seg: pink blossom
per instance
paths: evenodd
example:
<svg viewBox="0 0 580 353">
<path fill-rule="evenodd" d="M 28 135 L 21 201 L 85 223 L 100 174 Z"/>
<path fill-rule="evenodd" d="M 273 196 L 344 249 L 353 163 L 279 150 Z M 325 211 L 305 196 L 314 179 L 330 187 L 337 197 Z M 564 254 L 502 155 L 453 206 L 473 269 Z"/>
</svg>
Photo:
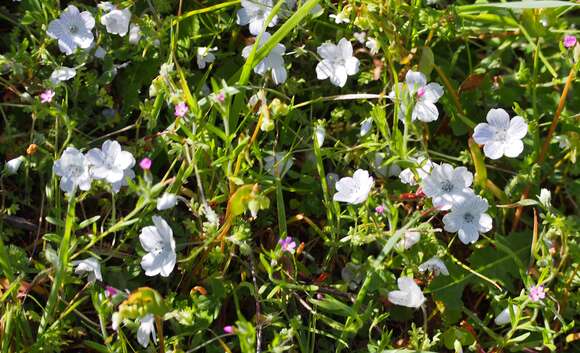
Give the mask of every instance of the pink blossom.
<svg viewBox="0 0 580 353">
<path fill-rule="evenodd" d="M 281 246 L 282 251 L 286 252 L 293 253 L 296 247 L 296 243 L 293 239 L 292 237 L 288 236 L 286 238 L 282 239 L 281 238 L 278 242 Z"/>
<path fill-rule="evenodd" d="M 178 117 L 182 117 L 187 113 L 189 109 L 186 103 L 185 102 L 181 102 L 175 106 L 175 116 Z"/>
<path fill-rule="evenodd" d="M 230 325 L 226 326 L 225 325 L 223 329 L 225 333 L 230 334 L 234 333 L 234 327 Z"/>
<path fill-rule="evenodd" d="M 111 286 L 106 286 L 105 289 L 105 294 L 107 298 L 111 298 L 115 296 L 118 292 L 119 291 L 115 288 Z"/>
<path fill-rule="evenodd" d="M 144 170 L 150 170 L 152 163 L 151 159 L 150 159 L 146 157 L 140 161 L 139 166 Z"/>
<path fill-rule="evenodd" d="M 420 98 L 424 96 L 426 92 L 426 91 L 425 87 L 420 87 L 417 92 L 417 96 Z"/>
<path fill-rule="evenodd" d="M 577 41 L 576 36 L 566 35 L 563 41 L 564 47 L 569 48 L 570 48 L 576 45 Z"/>
<path fill-rule="evenodd" d="M 380 215 L 382 215 L 384 213 L 385 209 L 384 205 L 380 205 L 375 208 L 375 212 Z"/>
<path fill-rule="evenodd" d="M 225 100 L 225 96 L 224 92 L 220 91 L 216 96 L 217 101 L 220 101 L 218 102 L 223 103 Z"/>
<path fill-rule="evenodd" d="M 531 288 L 530 289 L 529 297 L 532 302 L 537 302 L 545 298 L 545 293 L 546 293 L 544 288 L 542 285 L 538 285 Z"/>
<path fill-rule="evenodd" d="M 41 93 L 40 96 L 41 103 L 50 103 L 55 95 L 55 92 L 49 89 Z"/>
</svg>

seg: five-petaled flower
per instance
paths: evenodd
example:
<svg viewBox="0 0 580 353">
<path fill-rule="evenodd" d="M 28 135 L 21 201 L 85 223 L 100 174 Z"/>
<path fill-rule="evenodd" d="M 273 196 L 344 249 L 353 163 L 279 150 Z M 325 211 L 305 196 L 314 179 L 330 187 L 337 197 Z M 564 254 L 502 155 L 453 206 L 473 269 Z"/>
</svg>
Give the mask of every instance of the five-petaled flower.
<svg viewBox="0 0 580 353">
<path fill-rule="evenodd" d="M 55 96 L 55 92 L 52 90 L 49 89 L 44 91 L 40 94 L 40 99 L 41 103 L 48 103 L 52 102 L 53 97 Z"/>
<path fill-rule="evenodd" d="M 317 48 L 317 53 L 323 59 L 316 65 L 316 72 L 318 80 L 324 80 L 330 77 L 330 81 L 334 86 L 343 87 L 346 83 L 347 79 L 349 75 L 355 75 L 359 70 L 359 60 L 353 56 L 353 48 L 351 43 L 347 39 L 342 38 L 337 45 L 330 43 L 325 43 Z"/>
<path fill-rule="evenodd" d="M 388 300 L 392 303 L 396 305 L 408 307 L 413 308 L 418 308 L 424 303 L 426 299 L 423 294 L 419 286 L 415 282 L 412 278 L 406 277 L 400 277 L 397 281 L 398 286 L 399 290 L 391 291 L 388 294 Z"/>
<path fill-rule="evenodd" d="M 161 216 L 152 216 L 154 226 L 148 226 L 143 228 L 139 236 L 139 239 L 142 246 L 148 253 L 144 255 L 141 261 L 141 266 L 145 271 L 145 275 L 150 276 L 155 276 L 159 274 L 164 277 L 168 277 L 173 270 L 176 263 L 176 246 L 172 230 L 167 222 Z"/>
<path fill-rule="evenodd" d="M 293 238 L 289 236 L 288 236 L 283 239 L 279 239 L 278 244 L 281 246 L 281 250 L 284 252 L 294 253 L 295 250 L 297 245 Z"/>
<path fill-rule="evenodd" d="M 444 163 L 440 165 L 435 165 L 430 175 L 424 177 L 421 184 L 423 191 L 427 196 L 432 198 L 433 206 L 441 210 L 449 210 L 453 204 L 459 202 L 474 193 L 469 187 L 473 181 L 473 174 L 464 167 L 453 168 L 450 164 Z"/>
<path fill-rule="evenodd" d="M 423 263 L 419 266 L 419 270 L 420 272 L 431 271 L 437 277 L 440 273 L 446 276 L 450 275 L 447 268 L 441 259 L 437 257 L 432 257 L 432 258 Z"/>
<path fill-rule="evenodd" d="M 58 67 L 51 73 L 50 80 L 52 84 L 56 85 L 61 82 L 67 81 L 76 76 L 76 70 L 75 68 L 63 67 Z"/>
<path fill-rule="evenodd" d="M 249 25 L 249 30 L 252 35 L 258 35 L 264 27 L 265 22 L 270 15 L 273 7 L 273 0 L 242 0 L 241 2 L 242 8 L 237 11 L 237 25 Z M 278 20 L 278 16 L 274 15 L 267 27 L 272 27 L 276 25 Z"/>
<path fill-rule="evenodd" d="M 87 11 L 79 12 L 78 8 L 73 5 L 69 5 L 61 14 L 60 18 L 50 22 L 46 33 L 51 37 L 58 40 L 59 49 L 67 55 L 72 54 L 77 48 L 86 49 L 90 47 L 95 37 L 91 31 L 95 25 L 94 17 Z"/>
<path fill-rule="evenodd" d="M 126 8 L 121 10 L 113 6 L 113 7 L 109 12 L 102 16 L 100 20 L 101 24 L 105 26 L 108 33 L 113 34 L 117 34 L 122 37 L 123 37 L 128 33 L 131 16 L 130 10 Z"/>
<path fill-rule="evenodd" d="M 443 87 L 437 83 L 427 83 L 426 77 L 423 73 L 410 70 L 406 73 L 405 83 L 399 83 L 389 94 L 389 98 L 398 104 L 398 116 L 402 121 L 406 121 L 407 112 L 408 108 L 412 106 L 411 115 L 411 121 L 418 120 L 425 122 L 431 122 L 438 119 L 439 113 L 435 103 L 444 95 Z"/>
<path fill-rule="evenodd" d="M 417 176 L 418 176 L 419 181 L 423 180 L 431 171 L 434 165 L 430 160 L 422 156 L 416 158 L 410 158 L 410 160 L 415 162 L 418 166 L 417 168 L 406 168 L 399 173 L 399 178 L 402 183 L 407 184 L 413 186 L 417 184 Z M 416 170 L 414 174 L 413 169 Z"/>
<path fill-rule="evenodd" d="M 127 151 L 123 151 L 120 144 L 117 141 L 107 140 L 102 144 L 102 149 L 94 148 L 87 152 L 86 156 L 91 165 L 90 172 L 92 177 L 96 179 L 103 179 L 109 183 L 113 184 L 122 181 L 126 175 L 126 170 L 132 168 L 135 164 L 135 160 L 132 154 Z"/>
<path fill-rule="evenodd" d="M 565 35 L 563 42 L 564 47 L 566 48 L 570 48 L 575 46 L 577 42 L 577 38 L 575 36 L 569 35 Z"/>
<path fill-rule="evenodd" d="M 71 195 L 78 186 L 82 190 L 86 191 L 90 189 L 92 179 L 89 170 L 89 162 L 79 150 L 73 147 L 67 147 L 59 160 L 56 160 L 53 166 L 53 170 L 55 174 L 61 177 L 60 189 Z"/>
<path fill-rule="evenodd" d="M 530 288 L 529 294 L 528 296 L 532 302 L 536 302 L 540 301 L 545 298 L 546 294 L 545 288 L 541 285 L 537 285 Z"/>
<path fill-rule="evenodd" d="M 457 232 L 461 242 L 465 244 L 474 243 L 478 240 L 480 233 L 486 233 L 492 229 L 492 218 L 486 212 L 489 206 L 487 200 L 475 195 L 471 195 L 453 204 L 450 212 L 443 217 L 444 229 L 448 232 L 454 233 Z"/>
<path fill-rule="evenodd" d="M 363 203 L 367 199 L 372 187 L 374 183 L 374 179 L 369 174 L 366 170 L 359 169 L 354 172 L 353 177 L 343 177 L 336 183 L 335 187 L 337 191 L 333 197 L 333 201 L 344 202 L 355 205 Z"/>
<path fill-rule="evenodd" d="M 524 119 L 520 116 L 515 116 L 510 120 L 509 114 L 503 109 L 491 109 L 486 116 L 487 123 L 480 123 L 474 128 L 473 138 L 476 143 L 484 145 L 484 154 L 489 158 L 495 160 L 504 156 L 512 158 L 519 156 L 523 150 L 524 146 L 522 140 L 526 135 L 528 130 L 528 126 Z"/>
<path fill-rule="evenodd" d="M 174 115 L 177 117 L 182 117 L 186 115 L 189 110 L 189 109 L 188 105 L 184 102 L 181 102 L 175 106 L 175 110 Z"/>
<path fill-rule="evenodd" d="M 280 44 L 277 44 L 270 52 L 267 57 L 255 66 L 253 70 L 255 73 L 263 76 L 268 70 L 271 70 L 273 80 L 275 84 L 280 84 L 285 82 L 287 78 L 287 72 L 284 63 L 283 55 L 284 55 L 286 49 L 284 45 Z M 271 36 L 269 32 L 264 32 L 261 37 L 258 47 L 259 48 L 263 46 Z M 248 58 L 252 50 L 253 45 L 247 45 L 242 51 L 242 56 L 246 59 Z"/>
<path fill-rule="evenodd" d="M 73 266 L 76 266 L 75 270 L 75 274 L 80 275 L 84 273 L 88 273 L 88 282 L 103 281 L 100 266 L 98 259 L 91 257 L 84 260 L 76 261 L 72 262 Z"/>
<path fill-rule="evenodd" d="M 215 56 L 212 52 L 217 50 L 217 47 L 209 48 L 211 47 L 198 47 L 196 53 L 196 59 L 198 67 L 198 68 L 203 69 L 205 68 L 207 63 L 211 63 L 215 61 Z"/>
<path fill-rule="evenodd" d="M 155 323 L 155 319 L 153 314 L 148 314 L 141 318 L 140 319 L 140 325 L 137 332 L 137 339 L 139 343 L 144 347 L 148 346 L 150 339 L 150 335 L 155 343 L 156 338 Z"/>
</svg>

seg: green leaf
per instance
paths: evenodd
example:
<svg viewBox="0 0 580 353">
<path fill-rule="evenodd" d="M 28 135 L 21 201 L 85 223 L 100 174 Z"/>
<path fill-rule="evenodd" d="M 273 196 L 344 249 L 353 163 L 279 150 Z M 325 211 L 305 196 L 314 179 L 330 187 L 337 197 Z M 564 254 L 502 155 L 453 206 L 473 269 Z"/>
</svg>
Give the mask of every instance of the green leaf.
<svg viewBox="0 0 580 353">
<path fill-rule="evenodd" d="M 579 4 L 567 1 L 515 1 L 517 2 L 494 3 L 481 3 L 470 5 L 457 6 L 457 11 L 459 12 L 478 11 L 487 8 L 497 8 L 518 10 L 529 9 L 536 9 L 551 8 L 564 7 L 579 6 Z"/>
</svg>

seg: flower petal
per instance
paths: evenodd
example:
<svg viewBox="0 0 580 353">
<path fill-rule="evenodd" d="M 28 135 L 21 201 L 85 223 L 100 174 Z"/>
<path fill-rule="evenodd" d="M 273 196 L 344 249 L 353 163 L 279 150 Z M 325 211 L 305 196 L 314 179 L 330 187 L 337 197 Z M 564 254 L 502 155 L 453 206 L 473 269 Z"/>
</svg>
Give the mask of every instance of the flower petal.
<svg viewBox="0 0 580 353">
<path fill-rule="evenodd" d="M 422 100 L 417 102 L 413 110 L 412 115 L 412 120 L 419 120 L 425 122 L 431 122 L 437 120 L 439 113 L 437 107 L 431 102 Z"/>
<path fill-rule="evenodd" d="M 510 122 L 509 127 L 507 131 L 507 134 L 510 139 L 521 139 L 526 136 L 526 135 L 528 131 L 528 125 L 525 121 L 521 116 L 515 116 Z"/>
<path fill-rule="evenodd" d="M 518 139 L 511 139 L 513 140 L 508 140 L 506 144 L 504 146 L 504 155 L 507 157 L 514 158 L 518 156 L 523 152 L 524 146 L 522 141 Z"/>
<path fill-rule="evenodd" d="M 484 145 L 484 154 L 489 158 L 495 160 L 501 158 L 503 155 L 505 146 L 503 142 L 493 141 L 490 142 Z"/>
<path fill-rule="evenodd" d="M 489 124 L 496 128 L 499 128 L 505 130 L 509 129 L 510 121 L 509 116 L 507 112 L 503 109 L 499 108 L 500 109 L 490 109 L 486 117 Z"/>
</svg>

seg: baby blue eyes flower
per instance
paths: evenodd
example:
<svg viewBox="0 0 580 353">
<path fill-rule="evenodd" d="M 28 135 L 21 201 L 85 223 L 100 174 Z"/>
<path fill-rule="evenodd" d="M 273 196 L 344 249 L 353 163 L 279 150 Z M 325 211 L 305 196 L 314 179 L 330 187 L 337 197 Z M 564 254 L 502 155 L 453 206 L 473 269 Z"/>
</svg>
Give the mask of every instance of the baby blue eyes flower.
<svg viewBox="0 0 580 353">
<path fill-rule="evenodd" d="M 125 178 L 127 169 L 131 169 L 135 164 L 136 162 L 132 154 L 127 151 L 122 151 L 121 145 L 116 141 L 107 140 L 102 145 L 101 149 L 95 148 L 91 149 L 86 155 L 88 160 L 91 164 L 91 176 L 96 179 L 103 179 L 109 183 L 113 184 L 121 181 Z"/>
<path fill-rule="evenodd" d="M 218 47 L 209 48 L 211 47 L 198 47 L 196 53 L 196 58 L 197 64 L 199 69 L 203 69 L 205 68 L 207 63 L 211 63 L 215 61 L 215 56 L 212 52 L 216 51 Z"/>
<path fill-rule="evenodd" d="M 100 266 L 99 260 L 93 257 L 84 260 L 76 261 L 72 262 L 73 266 L 76 266 L 75 270 L 75 274 L 80 275 L 88 272 L 88 282 L 103 281 Z"/>
<path fill-rule="evenodd" d="M 374 179 L 369 174 L 366 170 L 359 169 L 354 172 L 353 177 L 343 177 L 336 183 L 335 187 L 337 191 L 333 197 L 333 201 L 343 202 L 355 205 L 360 204 L 366 201 L 374 183 Z"/>
<path fill-rule="evenodd" d="M 171 193 L 164 193 L 162 196 L 157 199 L 157 204 L 156 206 L 158 211 L 166 210 L 172 208 L 177 205 L 178 200 L 176 195 Z"/>
<path fill-rule="evenodd" d="M 491 109 L 486 116 L 487 123 L 480 123 L 474 128 L 473 138 L 476 143 L 484 145 L 484 153 L 486 157 L 495 160 L 504 156 L 512 158 L 519 156 L 522 152 L 524 147 L 522 140 L 527 135 L 528 126 L 524 119 L 519 116 L 515 116 L 510 120 L 509 114 L 503 109 Z"/>
<path fill-rule="evenodd" d="M 141 266 L 145 271 L 145 276 L 155 276 L 159 274 L 164 277 L 168 277 L 174 269 L 176 262 L 176 246 L 172 230 L 167 222 L 161 216 L 152 216 L 154 226 L 148 226 L 143 228 L 139 236 L 140 242 L 144 250 L 148 252 L 141 260 Z"/>
<path fill-rule="evenodd" d="M 18 157 L 10 160 L 5 164 L 5 171 L 7 175 L 12 175 L 17 173 L 22 163 L 25 159 L 25 157 L 21 156 Z"/>
<path fill-rule="evenodd" d="M 444 163 L 440 165 L 435 165 L 430 175 L 424 177 L 421 184 L 423 191 L 427 196 L 432 198 L 433 206 L 441 210 L 447 210 L 451 209 L 452 205 L 472 195 L 473 191 L 469 187 L 473 181 L 473 175 L 464 167 L 453 168 L 450 164 Z"/>
<path fill-rule="evenodd" d="M 55 85 L 56 85 L 61 82 L 67 81 L 76 76 L 76 70 L 75 68 L 63 67 L 59 67 L 53 71 L 50 77 L 50 81 Z"/>
<path fill-rule="evenodd" d="M 444 228 L 446 232 L 458 233 L 459 238 L 462 243 L 467 244 L 474 243 L 478 240 L 480 233 L 486 233 L 492 229 L 492 218 L 486 212 L 489 206 L 487 201 L 479 196 L 471 195 L 458 202 L 454 203 L 450 212 L 443 217 Z"/>
<path fill-rule="evenodd" d="M 442 274 L 448 277 L 449 273 L 447 268 L 441 259 L 437 257 L 432 257 L 432 258 L 423 263 L 419 266 L 419 271 L 421 272 L 430 271 L 436 276 Z"/>
<path fill-rule="evenodd" d="M 509 323 L 510 323 L 511 319 L 510 318 L 510 312 L 509 307 L 507 307 L 503 310 L 502 310 L 494 320 L 495 324 L 499 326 L 505 325 Z M 512 305 L 512 311 L 514 315 L 518 315 L 519 311 L 519 309 L 516 305 Z"/>
<path fill-rule="evenodd" d="M 399 83 L 397 89 L 393 89 L 389 94 L 389 98 L 399 105 L 398 114 L 399 119 L 405 121 L 408 107 L 412 105 L 411 118 L 412 121 L 419 120 L 425 122 L 431 122 L 438 119 L 439 113 L 435 103 L 444 95 L 443 87 L 437 83 L 427 83 L 426 77 L 423 73 L 410 70 L 406 73 L 405 83 Z"/>
<path fill-rule="evenodd" d="M 278 85 L 285 82 L 287 78 L 287 72 L 284 63 L 283 55 L 284 55 L 286 49 L 284 45 L 280 44 L 277 44 L 270 52 L 267 57 L 255 66 L 253 71 L 261 76 L 265 75 L 267 71 L 271 71 L 273 82 Z M 262 47 L 271 36 L 269 32 L 264 32 L 261 37 L 258 48 Z M 247 45 L 242 51 L 242 56 L 246 59 L 248 58 L 252 50 L 253 45 Z"/>
<path fill-rule="evenodd" d="M 53 166 L 53 170 L 55 174 L 61 177 L 60 186 L 61 190 L 71 195 L 77 187 L 85 191 L 90 189 L 92 179 L 89 172 L 89 162 L 80 151 L 73 147 L 67 147 L 59 160 L 56 160 Z"/>
<path fill-rule="evenodd" d="M 262 30 L 266 21 L 270 14 L 274 5 L 272 0 L 242 0 L 241 2 L 242 8 L 237 11 L 237 25 L 249 25 L 249 30 L 252 35 L 258 35 Z M 268 25 L 268 27 L 272 27 L 276 25 L 279 17 L 276 14 Z"/>
<path fill-rule="evenodd" d="M 94 39 L 93 33 L 91 31 L 95 25 L 94 18 L 89 11 L 79 12 L 78 8 L 73 5 L 69 5 L 61 14 L 60 18 L 50 22 L 46 33 L 52 38 L 57 39 L 60 51 L 68 55 L 72 54 L 77 48 L 86 49 L 90 47 Z"/>
<path fill-rule="evenodd" d="M 331 43 L 325 43 L 317 48 L 317 53 L 323 59 L 316 65 L 316 72 L 318 80 L 324 80 L 328 78 L 333 85 L 343 88 L 349 75 L 355 75 L 359 70 L 360 61 L 353 55 L 353 48 L 351 43 L 347 39 L 343 38 L 336 45 Z"/>
<path fill-rule="evenodd" d="M 155 343 L 156 338 L 155 323 L 155 319 L 153 314 L 148 314 L 140 319 L 140 325 L 137 332 L 137 339 L 140 345 L 144 347 L 147 347 L 150 341 L 150 335 Z"/>
<path fill-rule="evenodd" d="M 128 33 L 129 29 L 129 25 L 131 17 L 131 12 L 126 8 L 121 10 L 113 6 L 106 14 L 102 16 L 100 20 L 101 24 L 105 26 L 108 33 L 112 34 L 116 34 L 123 37 Z"/>
<path fill-rule="evenodd" d="M 399 290 L 393 291 L 388 292 L 388 298 L 390 302 L 396 305 L 408 307 L 413 308 L 419 308 L 426 300 L 419 286 L 415 282 L 412 278 L 406 277 L 400 277 L 397 281 L 398 286 Z"/>
<path fill-rule="evenodd" d="M 413 172 L 412 168 L 407 168 L 403 170 L 399 173 L 399 178 L 402 183 L 414 186 L 424 178 L 429 175 L 434 165 L 431 161 L 422 156 L 416 158 L 411 158 L 411 160 L 416 162 L 416 164 L 420 167 L 414 168 L 419 178 L 419 181 Z"/>
</svg>

